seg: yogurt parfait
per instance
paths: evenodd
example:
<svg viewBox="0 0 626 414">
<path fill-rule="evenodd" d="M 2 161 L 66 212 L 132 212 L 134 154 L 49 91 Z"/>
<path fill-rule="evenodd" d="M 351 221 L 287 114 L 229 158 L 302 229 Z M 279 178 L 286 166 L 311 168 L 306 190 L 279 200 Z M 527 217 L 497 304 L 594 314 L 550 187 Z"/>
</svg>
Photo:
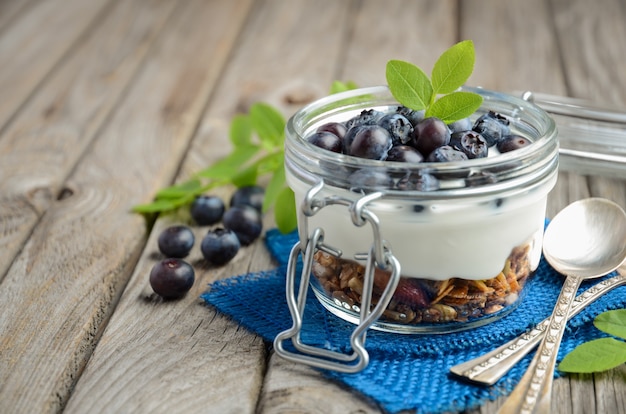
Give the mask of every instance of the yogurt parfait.
<svg viewBox="0 0 626 414">
<path fill-rule="evenodd" d="M 379 305 L 384 307 L 371 326 L 376 329 L 404 333 L 447 333 L 486 324 L 510 313 L 523 299 L 540 259 L 547 195 L 556 182 L 558 161 L 557 133 L 554 121 L 539 107 L 521 98 L 477 88 L 461 88 L 482 97 L 480 108 L 468 117 L 449 123 L 401 105 L 386 86 L 347 91 L 318 100 L 297 112 L 288 122 L 285 145 L 285 165 L 287 182 L 294 192 L 299 213 L 298 226 L 301 249 L 308 245 L 305 267 L 311 274 L 310 287 L 326 309 L 341 318 L 359 324 Z"/>
</svg>

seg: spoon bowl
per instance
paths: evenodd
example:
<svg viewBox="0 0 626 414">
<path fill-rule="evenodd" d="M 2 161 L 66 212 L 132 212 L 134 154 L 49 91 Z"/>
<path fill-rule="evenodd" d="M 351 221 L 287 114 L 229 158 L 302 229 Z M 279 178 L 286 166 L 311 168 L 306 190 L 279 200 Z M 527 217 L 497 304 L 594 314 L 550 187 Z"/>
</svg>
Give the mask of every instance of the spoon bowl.
<svg viewBox="0 0 626 414">
<path fill-rule="evenodd" d="M 558 272 L 567 276 L 550 319 L 546 333 L 528 369 L 499 412 L 504 413 L 550 413 L 550 396 L 556 359 L 570 309 L 579 287 L 583 280 L 602 276 L 618 268 L 626 257 L 626 213 L 617 203 L 601 198 L 589 198 L 572 203 L 560 212 L 549 224 L 544 236 L 543 247 L 544 256 L 549 264 Z"/>
<path fill-rule="evenodd" d="M 602 276 L 616 269 L 623 261 L 626 254 L 626 215 L 620 206 L 613 202 L 602 198 L 588 198 L 571 204 L 560 212 L 550 223 L 544 235 L 543 246 L 544 257 L 553 268 L 560 273 L 569 276 L 577 276 L 585 279 Z"/>
</svg>

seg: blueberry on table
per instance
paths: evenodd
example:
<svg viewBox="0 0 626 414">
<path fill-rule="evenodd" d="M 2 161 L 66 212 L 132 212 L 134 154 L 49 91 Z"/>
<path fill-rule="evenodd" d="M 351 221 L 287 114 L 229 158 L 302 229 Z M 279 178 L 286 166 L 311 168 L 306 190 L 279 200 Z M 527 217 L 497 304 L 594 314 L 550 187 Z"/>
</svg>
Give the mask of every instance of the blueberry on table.
<svg viewBox="0 0 626 414">
<path fill-rule="evenodd" d="M 177 299 L 183 297 L 191 288 L 195 280 L 195 274 L 192 266 L 183 260 L 176 258 L 168 258 L 155 264 L 151 271 L 149 279 L 150 284 L 154 292 L 165 299 Z"/>
<path fill-rule="evenodd" d="M 501 139 L 496 143 L 496 147 L 499 152 L 503 153 L 508 152 L 519 149 L 532 144 L 531 140 L 525 137 L 518 135 L 510 135 Z"/>
<path fill-rule="evenodd" d="M 332 133 L 323 131 L 314 133 L 307 138 L 308 142 L 316 146 L 326 150 L 338 153 L 342 153 L 343 147 L 342 140 L 336 135 Z"/>
<path fill-rule="evenodd" d="M 383 127 L 376 125 L 368 125 L 360 128 L 356 133 L 350 147 L 350 155 L 362 158 L 377 160 L 384 160 L 386 157 L 389 150 L 392 146 L 392 138 L 388 131 Z"/>
<path fill-rule="evenodd" d="M 240 206 L 245 205 L 252 207 L 258 211 L 258 212 L 262 212 L 263 201 L 265 192 L 263 188 L 259 186 L 251 185 L 253 186 L 247 186 L 241 187 L 236 190 L 231 197 L 230 202 L 230 207 Z"/>
<path fill-rule="evenodd" d="M 201 252 L 206 260 L 216 265 L 222 265 L 227 263 L 234 258 L 240 248 L 240 242 L 236 234 L 231 230 L 221 228 L 217 228 L 208 232 L 201 241 Z"/>
<path fill-rule="evenodd" d="M 448 144 L 451 136 L 449 128 L 441 119 L 434 117 L 429 117 L 421 121 L 415 128 L 415 147 L 423 156 L 428 157 L 430 153 L 437 148 Z"/>
<path fill-rule="evenodd" d="M 188 255 L 195 242 L 195 235 L 189 227 L 182 225 L 174 225 L 176 226 L 171 226 L 162 231 L 159 236 L 157 241 L 159 249 L 165 256 L 176 258 L 182 258 Z"/>
<path fill-rule="evenodd" d="M 196 198 L 192 203 L 190 209 L 190 213 L 195 222 L 199 225 L 211 225 L 219 222 L 222 218 L 225 208 L 223 200 L 217 196 L 201 195 Z"/>
<path fill-rule="evenodd" d="M 260 235 L 262 231 L 262 218 L 260 213 L 256 209 L 246 205 L 241 205 L 232 207 L 224 213 L 222 222 L 223 222 L 225 228 L 233 231 L 237 236 L 241 244 L 245 246 L 250 244 L 256 240 Z"/>
</svg>

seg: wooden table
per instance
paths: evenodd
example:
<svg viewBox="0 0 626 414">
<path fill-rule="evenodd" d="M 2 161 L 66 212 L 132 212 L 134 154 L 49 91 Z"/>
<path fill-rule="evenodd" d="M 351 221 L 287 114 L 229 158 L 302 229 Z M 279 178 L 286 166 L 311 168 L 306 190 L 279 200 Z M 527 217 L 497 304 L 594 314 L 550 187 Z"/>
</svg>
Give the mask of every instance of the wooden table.
<svg viewBox="0 0 626 414">
<path fill-rule="evenodd" d="M 469 84 L 504 91 L 530 90 L 626 106 L 626 2 L 617 0 L 515 0 L 418 1 L 334 0 L 184 0 L 0 0 L 0 304 L 0 413 L 68 412 L 147 413 L 167 412 L 266 413 L 282 412 L 373 413 L 382 411 L 360 395 L 323 379 L 317 371 L 277 359 L 264 341 L 203 305 L 198 297 L 210 281 L 275 266 L 261 240 L 241 251 L 233 262 L 218 269 L 205 264 L 196 250 L 190 261 L 196 265 L 196 284 L 184 300 L 164 302 L 152 294 L 147 275 L 157 259 L 156 236 L 176 219 L 162 216 L 153 225 L 129 210 L 133 205 L 150 201 L 156 190 L 186 177 L 229 153 L 228 128 L 231 118 L 261 100 L 279 108 L 288 116 L 306 103 L 327 94 L 332 80 L 352 80 L 361 86 L 384 84 L 384 67 L 388 59 L 409 60 L 429 70 L 440 53 L 459 39 L 474 39 L 478 60 Z M 553 400 L 555 413 L 626 412 L 626 367 L 602 374 L 566 377 L 556 381 Z M 626 207 L 625 180 L 563 171 L 549 199 L 549 216 L 574 200 L 590 196 L 607 197 Z M 493 413 L 501 400 L 475 411 Z M 264 226 L 273 227 L 270 215 Z"/>
</svg>

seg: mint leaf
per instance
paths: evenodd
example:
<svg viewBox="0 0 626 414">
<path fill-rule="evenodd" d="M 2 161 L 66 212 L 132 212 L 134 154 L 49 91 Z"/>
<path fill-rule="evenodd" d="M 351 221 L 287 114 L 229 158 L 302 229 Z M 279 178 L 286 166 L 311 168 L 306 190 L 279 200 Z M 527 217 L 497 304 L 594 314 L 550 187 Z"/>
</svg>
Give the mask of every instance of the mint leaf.
<svg viewBox="0 0 626 414">
<path fill-rule="evenodd" d="M 283 187 L 277 197 L 276 202 L 274 207 L 275 219 L 279 231 L 284 234 L 291 232 L 297 227 L 297 215 L 295 201 L 295 196 L 292 190 L 288 187 Z"/>
<path fill-rule="evenodd" d="M 607 311 L 600 314 L 594 319 L 594 326 L 600 330 L 614 336 L 626 339 L 626 309 L 618 309 L 620 310 Z"/>
<path fill-rule="evenodd" d="M 241 166 L 257 154 L 260 148 L 258 146 L 250 145 L 244 146 L 236 147 L 231 154 L 215 163 L 211 166 L 203 170 L 199 171 L 195 176 L 199 177 L 217 179 L 229 179 L 238 172 Z"/>
<path fill-rule="evenodd" d="M 284 138 L 285 120 L 281 113 L 269 105 L 264 103 L 255 103 L 250 109 L 250 118 L 252 126 L 261 141 L 263 147 L 270 150 L 282 146 Z"/>
<path fill-rule="evenodd" d="M 191 192 L 195 192 L 201 189 L 202 186 L 200 180 L 196 179 L 191 179 L 191 180 L 159 190 L 156 194 L 155 199 L 177 199 L 185 196 Z"/>
<path fill-rule="evenodd" d="M 568 354 L 558 366 L 559 371 L 574 373 L 585 373 L 600 372 L 612 369 L 626 362 L 626 343 L 612 338 L 601 338 L 581 344 Z"/>
<path fill-rule="evenodd" d="M 396 60 L 391 60 L 387 63 L 386 70 L 386 78 L 391 92 L 395 99 L 403 105 L 415 110 L 422 110 L 428 106 L 433 95 L 433 89 L 430 81 L 427 75 L 418 67 L 407 62 Z"/>
<path fill-rule="evenodd" d="M 431 75 L 434 94 L 446 94 L 455 91 L 465 83 L 473 71 L 475 60 L 474 44 L 470 39 L 456 44 L 444 52 L 439 58 L 433 67 Z"/>
<path fill-rule="evenodd" d="M 425 112 L 425 117 L 437 117 L 441 119 L 446 123 L 450 123 L 467 117 L 474 113 L 480 106 L 483 100 L 480 95 L 470 92 L 454 92 L 443 96 L 434 102 Z"/>
<path fill-rule="evenodd" d="M 244 146 L 248 146 L 252 145 L 252 127 L 249 116 L 239 114 L 241 115 L 235 115 L 232 120 L 229 133 L 229 137 L 232 144 L 236 147 Z"/>
<path fill-rule="evenodd" d="M 286 184 L 286 180 L 284 166 L 284 162 L 281 161 L 280 165 L 275 169 L 272 177 L 265 190 L 265 194 L 263 202 L 262 211 L 265 212 L 269 210 L 273 206 L 277 199 L 280 193 Z"/>
<path fill-rule="evenodd" d="M 152 203 L 137 205 L 133 206 L 132 211 L 138 213 L 153 213 L 167 211 L 175 210 L 176 208 L 180 207 L 181 203 L 177 203 L 175 200 L 167 199 L 160 200 L 156 200 Z"/>
</svg>

